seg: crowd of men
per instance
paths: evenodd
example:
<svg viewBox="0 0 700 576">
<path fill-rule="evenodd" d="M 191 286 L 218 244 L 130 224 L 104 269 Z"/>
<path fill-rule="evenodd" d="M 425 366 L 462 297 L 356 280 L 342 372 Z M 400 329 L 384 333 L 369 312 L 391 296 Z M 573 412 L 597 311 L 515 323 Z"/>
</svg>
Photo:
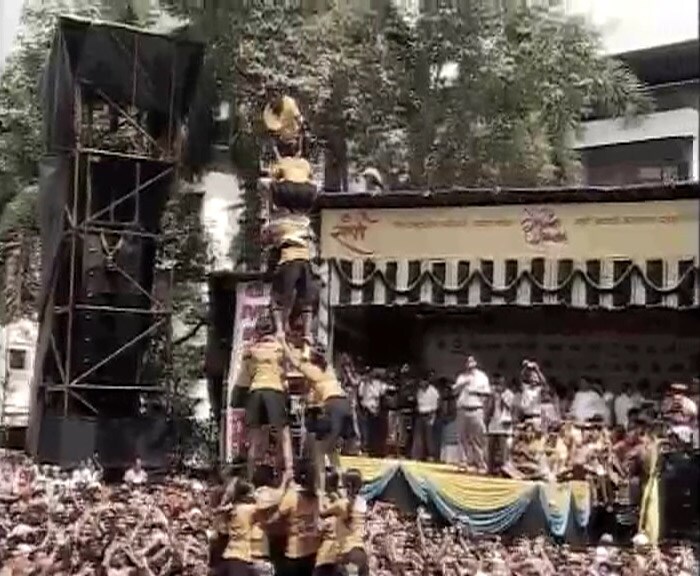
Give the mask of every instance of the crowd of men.
<svg viewBox="0 0 700 576">
<path fill-rule="evenodd" d="M 663 549 L 649 544 L 642 534 L 637 536 L 632 547 L 618 547 L 608 534 L 596 546 L 574 549 L 544 537 L 513 539 L 475 535 L 460 527 L 436 524 L 424 510 L 407 516 L 388 503 L 366 503 L 356 492 L 358 475 L 327 486 L 327 495 L 337 491 L 335 499 L 320 498 L 319 510 L 337 509 L 342 519 L 349 496 L 353 498 L 353 519 L 362 521 L 342 536 L 338 526 L 328 523 L 332 513 L 319 518 L 310 539 L 295 531 L 296 552 L 307 546 L 303 556 L 289 559 L 290 544 L 282 544 L 281 559 L 275 555 L 275 522 L 293 513 L 304 493 L 304 478 L 296 477 L 302 485 L 268 486 L 259 478 L 255 489 L 239 479 L 208 482 L 172 477 L 152 484 L 137 463 L 125 476 L 122 484 L 107 485 L 99 479 L 99 471 L 87 465 L 70 473 L 50 467 L 38 467 L 22 456 L 3 454 L 0 475 L 0 575 L 82 575 L 129 576 L 133 575 L 280 574 L 334 574 L 361 573 L 379 576 L 426 575 L 461 576 L 577 575 L 684 576 L 698 574 L 698 561 L 689 545 L 675 545 Z M 266 523 L 250 524 L 246 532 L 235 520 L 274 508 L 277 519 L 265 515 Z M 353 552 L 354 565 L 343 552 Z M 347 484 L 349 492 L 342 492 L 341 484 Z M 260 546 L 265 535 L 269 545 Z M 336 551 L 330 545 L 336 537 Z"/>
</svg>

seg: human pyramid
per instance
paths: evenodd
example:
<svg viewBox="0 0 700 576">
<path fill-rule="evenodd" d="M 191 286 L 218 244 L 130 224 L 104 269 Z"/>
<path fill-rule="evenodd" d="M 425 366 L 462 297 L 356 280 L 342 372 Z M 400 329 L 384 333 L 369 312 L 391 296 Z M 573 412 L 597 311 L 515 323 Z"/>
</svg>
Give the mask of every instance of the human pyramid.
<svg viewBox="0 0 700 576">
<path fill-rule="evenodd" d="M 236 385 L 247 390 L 246 422 L 249 444 L 247 459 L 248 481 L 237 479 L 228 486 L 220 508 L 227 543 L 222 555 L 222 569 L 225 574 L 280 573 L 293 575 L 334 574 L 341 565 L 352 564 L 357 572 L 365 575 L 367 563 L 363 540 L 366 504 L 359 495 L 362 479 L 358 471 L 347 471 L 340 483 L 338 442 L 349 437 L 353 431 L 350 403 L 326 357 L 325 350 L 314 344 L 312 333 L 313 311 L 317 293 L 311 267 L 313 243 L 310 215 L 317 193 L 309 162 L 304 157 L 304 122 L 297 103 L 289 96 L 279 95 L 271 98 L 263 113 L 264 123 L 271 137 L 275 160 L 260 186 L 267 214 L 263 237 L 274 254 L 271 313 L 258 319 L 253 340 L 244 353 L 241 376 Z M 305 406 L 304 455 L 295 467 L 288 409 L 291 389 L 295 384 Z M 273 482 L 274 470 L 263 464 L 271 431 L 276 433 L 282 483 Z M 301 338 L 297 338 L 293 329 L 300 319 L 302 324 Z"/>
<path fill-rule="evenodd" d="M 282 477 L 293 478 L 293 451 L 288 412 L 290 389 L 300 392 L 305 411 L 305 450 L 314 464 L 318 486 L 323 488 L 327 458 L 335 471 L 339 466 L 338 442 L 342 439 L 348 439 L 353 432 L 351 407 L 333 369 L 326 361 L 326 351 L 314 342 L 313 333 L 314 309 L 318 293 L 311 265 L 314 249 L 313 234 L 310 215 L 317 195 L 317 188 L 312 179 L 312 168 L 305 156 L 305 123 L 296 101 L 287 95 L 272 95 L 263 112 L 263 120 L 270 137 L 274 158 L 266 177 L 260 179 L 260 188 L 265 208 L 263 238 L 272 255 L 271 312 L 258 320 L 254 340 L 245 352 L 241 379 L 236 386 L 248 389 L 246 408 L 246 426 L 249 442 L 247 461 L 248 478 L 252 479 L 256 468 L 267 451 L 270 430 L 276 434 Z"/>
</svg>

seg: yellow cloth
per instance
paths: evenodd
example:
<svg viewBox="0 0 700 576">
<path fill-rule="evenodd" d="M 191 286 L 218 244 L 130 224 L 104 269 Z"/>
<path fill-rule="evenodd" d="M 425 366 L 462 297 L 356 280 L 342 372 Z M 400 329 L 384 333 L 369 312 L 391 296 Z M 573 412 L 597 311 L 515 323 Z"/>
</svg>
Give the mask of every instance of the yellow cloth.
<svg viewBox="0 0 700 576">
<path fill-rule="evenodd" d="M 313 173 L 311 165 L 306 159 L 298 157 L 282 157 L 271 167 L 271 174 L 273 178 L 279 181 L 300 184 L 310 183 L 312 179 Z"/>
<path fill-rule="evenodd" d="M 237 386 L 247 388 L 252 391 L 266 389 L 284 392 L 285 381 L 283 361 L 284 353 L 282 346 L 274 337 L 266 337 L 252 345 L 244 354 L 243 364 Z"/>
<path fill-rule="evenodd" d="M 377 479 L 387 473 L 388 469 L 394 466 L 401 464 L 401 461 L 393 459 L 376 459 L 363 457 L 347 456 L 341 457 L 341 469 L 346 470 L 355 469 L 359 471 L 364 482 L 370 482 Z"/>
<path fill-rule="evenodd" d="M 364 541 L 365 537 L 366 520 L 368 508 L 367 503 L 361 496 L 357 496 L 354 501 L 350 509 L 350 515 L 342 518 L 338 525 L 338 535 L 341 552 L 345 554 L 356 548 L 365 549 Z"/>
<path fill-rule="evenodd" d="M 292 142 L 300 136 L 302 116 L 296 101 L 285 94 L 281 100 L 281 109 L 277 111 L 273 110 L 273 106 L 269 104 L 264 108 L 263 115 L 263 120 L 266 127 L 269 131 L 275 133 L 283 142 Z"/>
<path fill-rule="evenodd" d="M 308 261 L 311 256 L 310 247 L 311 235 L 309 218 L 304 216 L 288 216 L 278 218 L 271 222 L 270 225 L 275 240 L 275 244 L 281 248 L 279 264 L 286 262 L 297 260 L 303 260 Z"/>
<path fill-rule="evenodd" d="M 290 559 L 307 557 L 316 553 L 319 545 L 319 532 L 318 528 L 320 517 L 320 500 L 302 493 L 295 488 L 290 488 L 284 496 L 280 505 L 279 512 L 287 521 L 288 536 L 285 556 Z"/>
<path fill-rule="evenodd" d="M 251 535 L 253 523 L 253 518 L 257 509 L 254 504 L 237 504 L 231 511 L 228 518 L 228 543 L 222 555 L 222 559 L 236 559 L 245 562 L 252 562 L 252 558 Z"/>
<path fill-rule="evenodd" d="M 341 553 L 340 543 L 338 537 L 338 524 L 345 515 L 347 510 L 348 503 L 347 499 L 338 497 L 332 502 L 327 496 L 322 499 L 322 515 L 326 517 L 322 522 L 322 527 L 320 535 L 320 544 L 317 552 L 316 561 L 316 566 L 322 566 L 336 563 Z"/>
<path fill-rule="evenodd" d="M 310 388 L 307 401 L 311 406 L 323 406 L 328 399 L 336 397 L 346 397 L 345 393 L 337 379 L 334 372 L 330 367 L 325 371 L 316 365 L 309 361 L 302 361 L 299 365 L 299 370 L 309 382 Z"/>
<path fill-rule="evenodd" d="M 660 533 L 659 485 L 658 464 L 659 454 L 660 448 L 658 440 L 654 440 L 651 447 L 649 478 L 645 486 L 640 509 L 639 526 L 639 531 L 644 533 L 648 537 L 651 544 L 658 544 Z"/>
</svg>

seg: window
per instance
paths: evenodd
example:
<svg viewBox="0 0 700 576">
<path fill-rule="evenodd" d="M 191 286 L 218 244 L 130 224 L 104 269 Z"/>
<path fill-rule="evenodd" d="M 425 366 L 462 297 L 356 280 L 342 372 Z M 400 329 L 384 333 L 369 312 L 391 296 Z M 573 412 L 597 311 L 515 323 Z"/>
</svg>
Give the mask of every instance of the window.
<svg viewBox="0 0 700 576">
<path fill-rule="evenodd" d="M 10 369 L 15 370 L 26 370 L 26 351 L 17 349 L 10 349 L 9 354 L 9 365 Z"/>
</svg>

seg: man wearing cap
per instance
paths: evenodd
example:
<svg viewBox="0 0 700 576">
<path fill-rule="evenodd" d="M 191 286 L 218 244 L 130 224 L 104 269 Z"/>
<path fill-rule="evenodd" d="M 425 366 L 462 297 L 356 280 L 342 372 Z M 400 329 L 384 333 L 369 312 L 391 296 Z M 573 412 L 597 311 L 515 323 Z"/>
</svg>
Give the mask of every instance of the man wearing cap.
<svg viewBox="0 0 700 576">
<path fill-rule="evenodd" d="M 256 326 L 256 340 L 244 351 L 243 361 L 237 386 L 249 390 L 246 406 L 246 426 L 250 436 L 250 446 L 248 452 L 248 477 L 252 479 L 256 464 L 263 455 L 266 427 L 271 427 L 277 431 L 281 440 L 281 451 L 286 476 L 291 478 L 293 470 L 293 457 L 291 437 L 288 424 L 287 403 L 287 389 L 284 365 L 284 351 L 282 343 L 275 337 L 273 324 L 268 316 L 262 316 Z"/>
<path fill-rule="evenodd" d="M 465 366 L 465 371 L 459 375 L 452 387 L 453 392 L 457 398 L 457 427 L 466 467 L 475 469 L 481 472 L 486 472 L 487 468 L 485 456 L 486 428 L 485 421 L 485 403 L 492 393 L 488 377 L 478 366 L 476 360 L 473 356 L 468 356 Z"/>
</svg>

